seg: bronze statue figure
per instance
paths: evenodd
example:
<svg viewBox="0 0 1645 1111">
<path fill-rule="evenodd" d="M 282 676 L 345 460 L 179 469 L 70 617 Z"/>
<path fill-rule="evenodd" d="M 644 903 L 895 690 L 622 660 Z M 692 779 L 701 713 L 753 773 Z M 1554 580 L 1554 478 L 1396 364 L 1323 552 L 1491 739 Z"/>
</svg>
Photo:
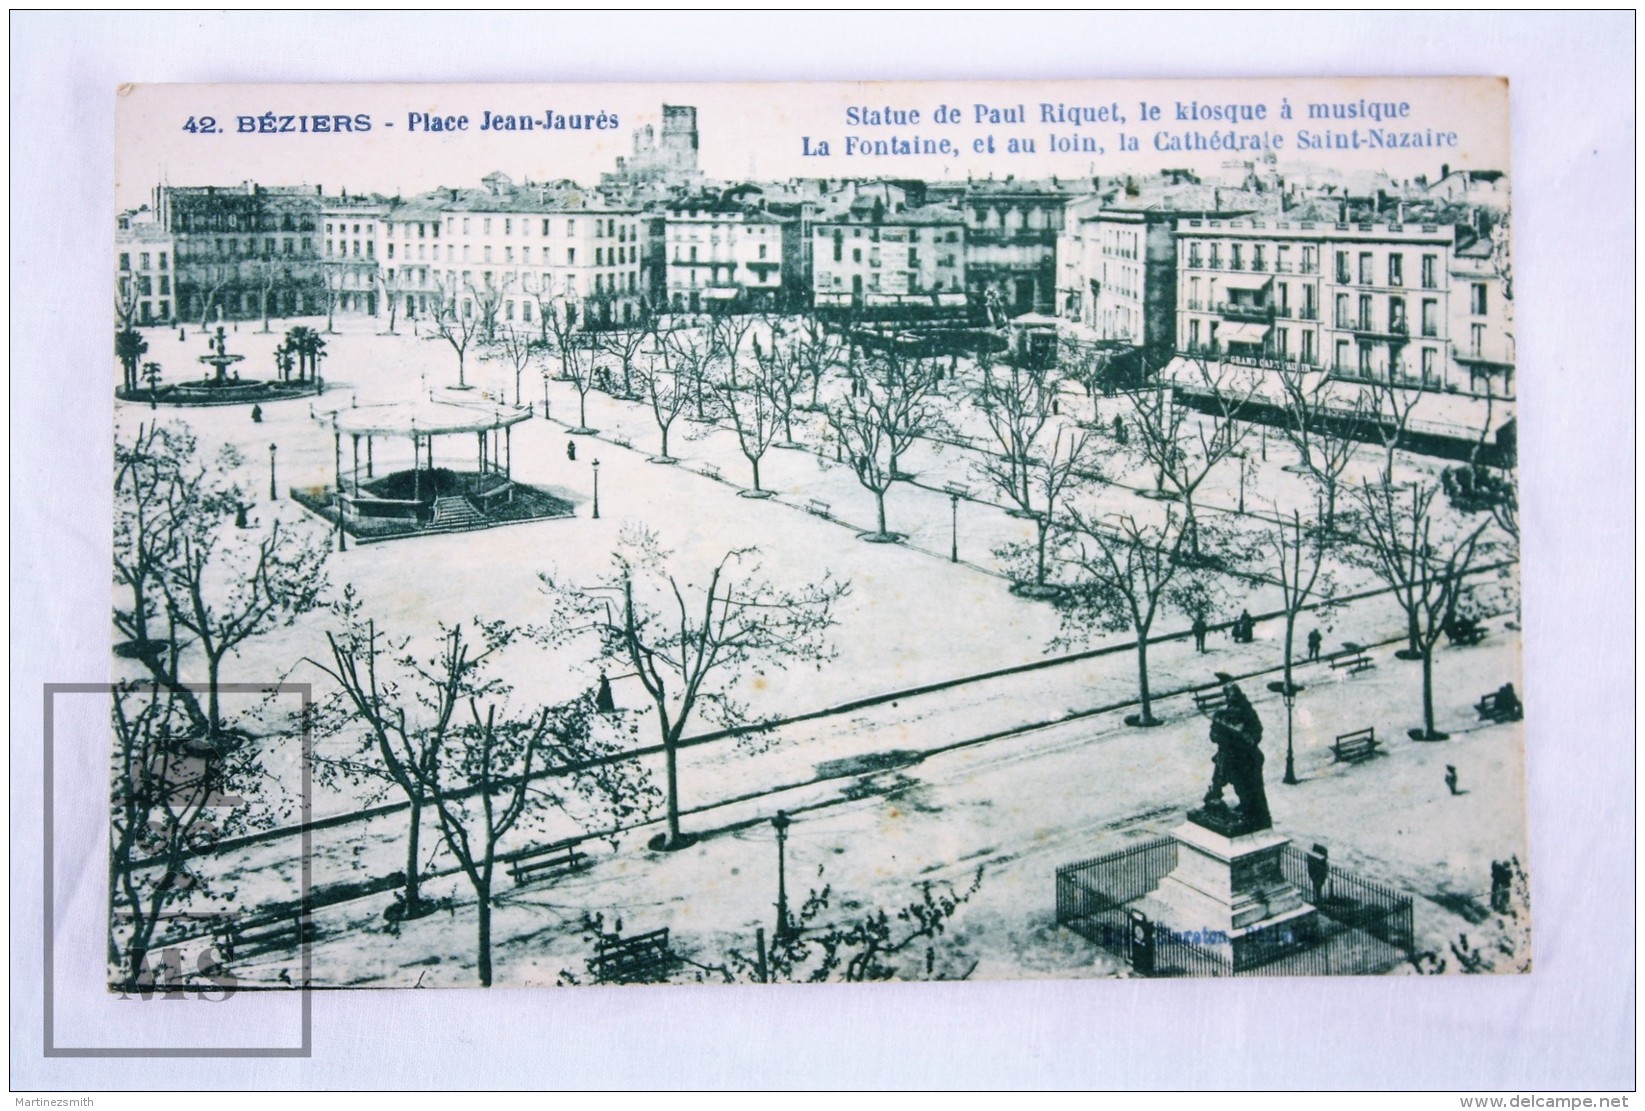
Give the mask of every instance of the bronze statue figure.
<svg viewBox="0 0 1645 1111">
<path fill-rule="evenodd" d="M 1272 827 L 1263 780 L 1264 757 L 1260 747 L 1263 727 L 1252 705 L 1237 684 L 1229 683 L 1225 689 L 1226 701 L 1212 716 L 1209 736 L 1216 749 L 1212 782 L 1204 797 L 1203 806 L 1187 815 L 1192 822 L 1228 836 L 1234 836 L 1261 831 Z M 1239 804 L 1231 808 L 1223 798 L 1224 788 L 1232 786 Z"/>
</svg>

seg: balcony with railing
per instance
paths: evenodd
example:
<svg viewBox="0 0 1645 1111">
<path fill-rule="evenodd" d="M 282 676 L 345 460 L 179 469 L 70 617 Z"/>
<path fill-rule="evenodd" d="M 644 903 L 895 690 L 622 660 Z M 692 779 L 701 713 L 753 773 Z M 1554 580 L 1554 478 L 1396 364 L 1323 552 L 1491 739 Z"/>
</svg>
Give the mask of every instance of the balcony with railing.
<svg viewBox="0 0 1645 1111">
<path fill-rule="evenodd" d="M 1267 323 L 1274 319 L 1275 310 L 1273 306 L 1254 302 L 1224 301 L 1216 304 L 1215 310 L 1224 317 L 1231 320 Z"/>
<path fill-rule="evenodd" d="M 1356 335 L 1367 339 L 1400 344 L 1408 342 L 1410 338 L 1408 321 L 1401 318 L 1389 321 L 1386 327 L 1379 327 L 1374 321 L 1367 319 L 1358 320 L 1349 329 Z"/>
</svg>

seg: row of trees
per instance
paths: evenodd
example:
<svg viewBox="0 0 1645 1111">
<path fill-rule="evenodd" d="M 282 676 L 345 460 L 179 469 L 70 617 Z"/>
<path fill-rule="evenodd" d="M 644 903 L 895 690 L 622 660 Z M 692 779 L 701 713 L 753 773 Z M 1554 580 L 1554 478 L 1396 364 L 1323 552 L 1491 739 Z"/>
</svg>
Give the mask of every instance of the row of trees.
<svg viewBox="0 0 1645 1111">
<path fill-rule="evenodd" d="M 317 778 L 366 801 L 389 792 L 407 803 L 405 884 L 395 917 L 416 918 L 433 908 L 420 889 L 427 868 L 420 842 L 428 819 L 476 896 L 478 978 L 491 983 L 493 884 L 504 844 L 572 831 L 610 836 L 664 810 L 664 827 L 652 847 L 673 850 L 690 841 L 681 824 L 680 752 L 690 732 L 705 726 L 744 731 L 756 745 L 765 720 L 739 696 L 743 683 L 779 668 L 824 666 L 834 655 L 831 631 L 850 586 L 829 577 L 794 590 L 767 576 L 754 549 L 728 551 L 695 587 L 654 533 L 626 528 L 607 572 L 594 587 L 573 586 L 550 572 L 541 577 L 547 612 L 538 626 L 477 619 L 432 630 L 387 628 L 349 587 L 328 603 L 324 533 L 270 524 L 241 530 L 232 523 L 244 493 L 231 479 L 238 460 L 230 451 L 207 463 L 183 426 L 155 424 L 116 444 L 116 610 L 120 654 L 141 670 L 121 683 L 114 700 L 109 957 L 120 985 L 142 987 L 155 934 L 166 918 L 201 898 L 216 903 L 240 897 L 197 866 L 223 839 L 291 816 L 290 786 L 270 773 L 267 713 L 234 714 L 225 700 L 224 664 L 253 639 L 319 610 L 326 648 L 306 661 L 330 681 L 312 710 Z M 601 715 L 585 676 L 592 667 L 627 670 L 647 694 L 644 710 Z M 635 747 L 646 717 L 653 723 L 655 745 Z M 649 768 L 660 755 L 665 787 L 653 787 Z"/>
</svg>

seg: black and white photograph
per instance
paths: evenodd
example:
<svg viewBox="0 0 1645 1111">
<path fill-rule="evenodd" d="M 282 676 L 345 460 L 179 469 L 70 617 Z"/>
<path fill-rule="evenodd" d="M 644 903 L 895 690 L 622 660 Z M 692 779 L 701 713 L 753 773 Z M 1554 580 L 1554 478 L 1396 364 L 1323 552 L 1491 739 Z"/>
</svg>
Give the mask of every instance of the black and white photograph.
<svg viewBox="0 0 1645 1111">
<path fill-rule="evenodd" d="M 14 14 L 12 146 L 12 1089 L 47 1096 L 141 1089 L 797 1089 L 1401 1090 L 1536 1095 L 1629 1091 L 1635 989 L 1632 513 L 1631 110 L 1609 102 L 1632 58 L 1632 17 L 1435 13 L 600 13 Z"/>
<path fill-rule="evenodd" d="M 122 89 L 113 326 L 115 658 L 109 985 L 125 992 L 228 975 L 243 986 L 412 987 L 1025 978 L 1524 973 L 1532 967 L 1519 606 L 1514 295 L 1505 85 L 1491 79 L 1378 83 L 1171 83 L 771 88 L 751 106 L 739 88 Z M 224 694 L 226 683 L 304 683 L 306 698 Z"/>
</svg>

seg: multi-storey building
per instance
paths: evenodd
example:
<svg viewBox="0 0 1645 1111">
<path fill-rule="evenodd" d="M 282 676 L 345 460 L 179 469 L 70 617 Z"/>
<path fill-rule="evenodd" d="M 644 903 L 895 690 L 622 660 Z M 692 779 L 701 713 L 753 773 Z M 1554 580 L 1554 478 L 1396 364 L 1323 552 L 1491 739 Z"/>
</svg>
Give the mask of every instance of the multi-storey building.
<svg viewBox="0 0 1645 1111">
<path fill-rule="evenodd" d="M 118 219 L 116 238 L 116 305 L 123 324 L 141 325 L 169 323 L 173 320 L 174 294 L 174 246 L 171 235 L 156 220 L 153 211 L 146 207 L 122 214 Z"/>
<path fill-rule="evenodd" d="M 1480 235 L 1474 228 L 1459 228 L 1459 241 L 1449 265 L 1451 286 L 1449 331 L 1453 358 L 1470 391 L 1513 396 L 1515 359 L 1511 289 L 1507 276 L 1504 235 Z"/>
<path fill-rule="evenodd" d="M 345 196 L 325 198 L 320 213 L 324 279 L 331 309 L 345 314 L 378 315 L 381 274 L 378 263 L 378 244 L 383 241 L 387 201 L 377 197 Z"/>
<path fill-rule="evenodd" d="M 384 234 L 381 261 L 386 281 L 409 316 L 455 311 L 467 318 L 490 315 L 498 323 L 539 324 L 548 308 L 582 326 L 630 323 L 639 318 L 644 290 L 641 283 L 643 252 L 638 212 L 607 206 L 575 189 L 527 184 L 518 188 L 501 175 L 490 176 L 483 190 L 443 190 L 388 209 L 383 219 Z"/>
<path fill-rule="evenodd" d="M 739 308 L 777 309 L 802 297 L 797 221 L 725 198 L 693 198 L 670 204 L 665 221 L 665 293 L 672 312 L 699 312 L 714 308 L 729 310 Z"/>
<path fill-rule="evenodd" d="M 819 305 L 847 305 L 948 292 L 963 293 L 966 287 L 966 217 L 956 209 L 944 206 L 928 206 L 885 215 L 877 222 L 848 216 L 814 224 L 811 245 L 813 303 Z"/>
<path fill-rule="evenodd" d="M 1190 219 L 1177 221 L 1177 347 L 1183 352 L 1238 361 L 1299 363 L 1328 369 L 1341 376 L 1438 388 L 1457 388 L 1450 352 L 1451 286 L 1448 266 L 1455 244 L 1455 228 L 1440 225 L 1352 224 L 1251 217 L 1244 219 Z"/>
<path fill-rule="evenodd" d="M 965 193 L 962 202 L 968 218 L 965 265 L 967 288 L 1012 315 L 1054 312 L 1057 283 L 1056 242 L 1064 224 L 1064 207 L 1070 198 L 1070 190 L 1055 182 L 1016 181 L 1011 178 L 973 182 Z"/>
<path fill-rule="evenodd" d="M 175 311 L 183 319 L 250 319 L 262 316 L 297 316 L 323 312 L 327 295 L 318 240 L 322 199 L 319 187 L 266 187 L 248 181 L 238 188 L 161 186 L 156 188 L 155 207 L 160 224 L 174 240 Z"/>
</svg>

